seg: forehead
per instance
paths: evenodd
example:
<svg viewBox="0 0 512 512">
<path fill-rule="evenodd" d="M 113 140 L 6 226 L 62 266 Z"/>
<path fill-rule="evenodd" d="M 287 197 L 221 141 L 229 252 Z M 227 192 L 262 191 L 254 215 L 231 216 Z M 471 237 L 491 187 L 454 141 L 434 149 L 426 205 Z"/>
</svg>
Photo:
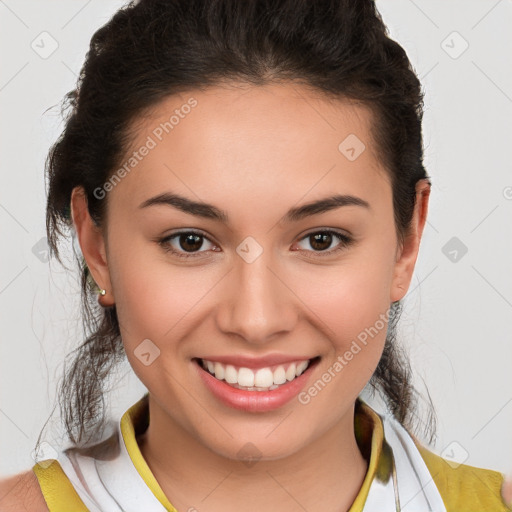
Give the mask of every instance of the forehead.
<svg viewBox="0 0 512 512">
<path fill-rule="evenodd" d="M 170 96 L 151 108 L 133 124 L 139 140 L 151 132 L 159 142 L 172 133 L 174 140 L 182 145 L 188 142 L 211 148 L 216 145 L 221 148 L 228 142 L 242 141 L 251 143 L 248 149 L 265 149 L 288 142 L 290 148 L 297 152 L 301 149 L 295 143 L 308 142 L 305 148 L 323 141 L 322 146 L 338 149 L 339 139 L 352 133 L 365 141 L 368 149 L 373 150 L 370 138 L 370 128 L 373 123 L 371 110 L 359 101 L 328 97 L 319 91 L 302 85 L 285 83 L 261 86 L 237 85 L 216 86 L 201 90 L 194 90 Z M 244 147 L 232 145 L 229 155 L 233 155 Z M 195 131 L 194 141 L 190 137 L 190 131 Z M 230 136 L 232 140 L 226 141 L 226 136 Z"/>
<path fill-rule="evenodd" d="M 372 112 L 363 105 L 345 100 L 331 99 L 317 91 L 294 84 L 275 84 L 263 86 L 222 86 L 186 92 L 170 96 L 150 109 L 132 125 L 133 141 L 123 163 L 127 162 L 131 155 L 145 146 L 150 148 L 143 157 L 139 157 L 121 185 L 116 187 L 113 195 L 122 195 L 138 202 L 167 188 L 195 194 L 199 198 L 215 197 L 220 201 L 229 201 L 234 190 L 239 197 L 250 196 L 260 203 L 274 193 L 283 202 L 294 203 L 307 193 L 310 200 L 336 187 L 341 193 L 368 194 L 387 185 L 388 177 L 381 165 L 371 136 Z"/>
</svg>

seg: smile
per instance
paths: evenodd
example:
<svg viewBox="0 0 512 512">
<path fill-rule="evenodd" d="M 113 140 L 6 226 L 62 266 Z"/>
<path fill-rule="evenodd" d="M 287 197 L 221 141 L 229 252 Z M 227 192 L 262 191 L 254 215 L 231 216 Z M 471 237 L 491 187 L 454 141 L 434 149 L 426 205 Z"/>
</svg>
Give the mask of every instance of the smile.
<svg viewBox="0 0 512 512">
<path fill-rule="evenodd" d="M 295 398 L 306 385 L 314 369 L 320 360 L 320 356 L 309 359 L 301 359 L 268 366 L 248 367 L 257 364 L 253 361 L 246 366 L 237 366 L 226 361 L 222 362 L 199 358 L 194 358 L 195 366 L 201 381 L 213 396 L 229 407 L 253 413 L 260 412 L 268 412 L 280 408 Z M 234 358 L 229 357 L 231 363 L 235 363 Z"/>
<path fill-rule="evenodd" d="M 291 381 L 300 376 L 308 367 L 312 360 L 305 360 L 255 369 L 244 367 L 237 367 L 233 365 L 225 364 L 204 359 L 200 359 L 199 361 L 203 368 L 217 379 L 225 382 L 235 388 L 250 391 L 270 391 L 276 389 L 281 385 Z"/>
</svg>

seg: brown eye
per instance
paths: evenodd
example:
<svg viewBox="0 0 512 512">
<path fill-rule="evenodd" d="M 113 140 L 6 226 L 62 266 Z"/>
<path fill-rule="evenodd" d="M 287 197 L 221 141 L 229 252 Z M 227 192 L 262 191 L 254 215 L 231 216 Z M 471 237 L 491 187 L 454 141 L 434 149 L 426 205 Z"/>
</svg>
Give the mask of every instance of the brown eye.
<svg viewBox="0 0 512 512">
<path fill-rule="evenodd" d="M 178 242 L 180 247 L 186 251 L 194 251 L 201 248 L 203 244 L 202 238 L 200 235 L 192 234 L 179 234 L 178 237 Z"/>
<path fill-rule="evenodd" d="M 183 232 L 176 233 L 159 240 L 159 245 L 163 247 L 164 251 L 169 252 L 179 257 L 194 257 L 208 251 L 199 251 L 203 246 L 206 239 L 214 248 L 215 246 L 206 236 L 201 233 L 193 231 L 181 231 Z"/>
<path fill-rule="evenodd" d="M 307 241 L 312 249 L 312 252 L 317 253 L 321 256 L 328 255 L 348 247 L 353 241 L 353 239 L 346 235 L 332 230 L 323 230 L 310 233 L 301 239 L 301 242 Z M 332 250 L 331 246 L 337 242 L 336 241 L 340 242 Z"/>
<path fill-rule="evenodd" d="M 329 233 L 316 233 L 318 234 L 309 235 L 310 242 L 312 247 L 316 250 L 324 251 L 330 247 L 333 239 L 333 235 Z"/>
</svg>

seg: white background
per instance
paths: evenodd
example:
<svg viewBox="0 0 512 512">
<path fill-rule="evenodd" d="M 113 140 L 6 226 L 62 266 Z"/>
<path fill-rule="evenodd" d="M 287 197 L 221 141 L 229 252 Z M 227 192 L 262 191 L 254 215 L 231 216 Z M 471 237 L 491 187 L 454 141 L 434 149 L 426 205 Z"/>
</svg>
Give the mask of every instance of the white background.
<svg viewBox="0 0 512 512">
<path fill-rule="evenodd" d="M 510 62 L 512 43 L 512 5 L 510 0 L 488 1 L 381 0 L 376 3 L 393 37 L 405 48 L 426 92 L 424 126 L 425 164 L 433 183 L 429 214 L 414 279 L 407 297 L 400 333 L 409 350 L 419 390 L 425 392 L 424 382 L 437 409 L 438 435 L 433 450 L 465 463 L 512 473 L 512 240 L 512 157 L 512 72 Z M 92 35 L 124 2 L 111 0 L 67 1 L 26 1 L 0 0 L 1 66 L 0 70 L 1 140 L 0 225 L 1 229 L 0 300 L 0 476 L 27 469 L 34 464 L 31 454 L 38 434 L 54 406 L 55 392 L 65 355 L 81 340 L 78 277 L 69 255 L 71 273 L 32 248 L 45 246 L 45 199 L 44 164 L 46 153 L 62 129 L 58 105 L 65 93 L 73 88 Z M 114 391 L 109 397 L 116 418 L 146 390 L 126 365 L 113 378 Z M 44 59 L 30 47 L 46 37 L 45 48 L 50 48 L 51 40 L 41 32 L 48 32 L 59 45 L 53 54 Z M 54 446 L 60 439 L 58 408 L 44 437 Z M 467 253 L 453 261 L 453 247 L 442 248 L 454 237 L 467 247 Z"/>
</svg>

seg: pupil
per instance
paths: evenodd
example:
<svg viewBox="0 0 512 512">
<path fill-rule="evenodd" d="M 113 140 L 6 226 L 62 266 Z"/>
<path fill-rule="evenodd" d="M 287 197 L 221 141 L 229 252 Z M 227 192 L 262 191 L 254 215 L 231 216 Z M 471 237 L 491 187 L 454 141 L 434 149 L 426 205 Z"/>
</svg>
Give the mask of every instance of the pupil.
<svg viewBox="0 0 512 512">
<path fill-rule="evenodd" d="M 192 249 L 199 249 L 202 245 L 200 236 L 193 234 L 190 234 L 186 235 L 182 235 L 181 240 L 184 236 L 186 241 L 185 244 L 186 245 L 180 244 L 184 250 Z"/>
<path fill-rule="evenodd" d="M 331 244 L 332 235 L 328 233 L 324 234 L 320 233 L 318 234 L 312 235 L 313 240 L 312 247 L 318 249 L 322 250 L 323 249 L 327 249 Z M 328 242 L 326 246 L 322 246 L 326 241 Z M 317 245 L 320 244 L 320 247 Z"/>
</svg>

